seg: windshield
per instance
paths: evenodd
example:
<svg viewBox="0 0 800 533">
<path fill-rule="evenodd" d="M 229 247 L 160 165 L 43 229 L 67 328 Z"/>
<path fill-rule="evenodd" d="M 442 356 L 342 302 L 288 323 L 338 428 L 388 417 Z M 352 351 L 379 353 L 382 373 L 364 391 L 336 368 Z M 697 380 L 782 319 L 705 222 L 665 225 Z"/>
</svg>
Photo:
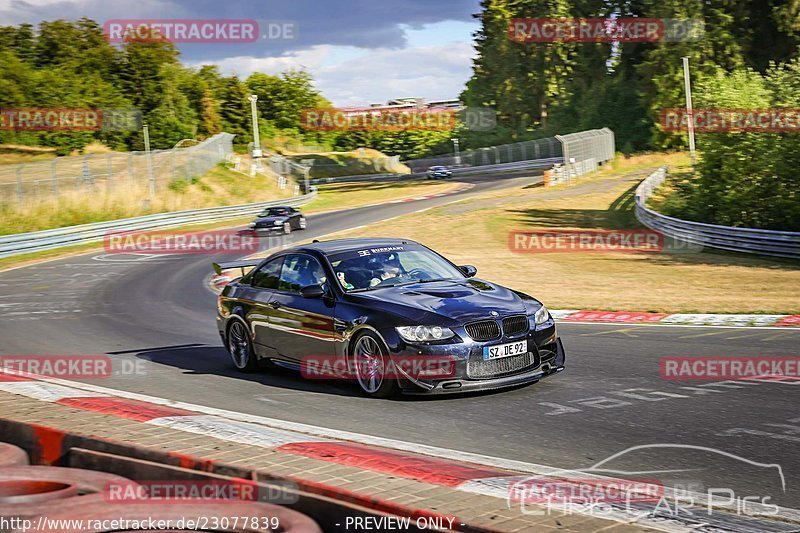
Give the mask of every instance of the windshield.
<svg viewBox="0 0 800 533">
<path fill-rule="evenodd" d="M 261 217 L 276 216 L 286 216 L 289 212 L 287 208 L 272 207 L 274 208 L 268 208 L 261 212 L 259 216 Z"/>
<path fill-rule="evenodd" d="M 399 245 L 395 246 L 357 249 L 328 256 L 341 286 L 347 291 L 362 291 L 413 283 L 450 279 L 464 279 L 464 274 L 439 255 L 419 245 Z"/>
</svg>

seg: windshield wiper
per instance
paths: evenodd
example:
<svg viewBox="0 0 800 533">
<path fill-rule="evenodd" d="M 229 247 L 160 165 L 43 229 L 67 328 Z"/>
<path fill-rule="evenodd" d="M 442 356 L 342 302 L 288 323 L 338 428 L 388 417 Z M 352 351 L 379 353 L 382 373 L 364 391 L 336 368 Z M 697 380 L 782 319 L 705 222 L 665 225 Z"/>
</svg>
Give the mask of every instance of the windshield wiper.
<svg viewBox="0 0 800 533">
<path fill-rule="evenodd" d="M 454 278 L 434 278 L 436 279 L 412 280 L 414 281 L 405 282 L 400 284 L 394 285 L 392 286 L 404 286 L 414 284 L 435 282 L 452 280 Z"/>
<path fill-rule="evenodd" d="M 396 286 L 398 285 L 375 285 L 377 286 L 369 287 L 365 287 L 356 289 L 352 289 L 347 291 L 349 293 L 353 293 L 369 291 L 377 289 L 392 287 Z"/>
<path fill-rule="evenodd" d="M 415 280 L 389 285 L 377 285 L 373 287 L 368 287 L 356 289 L 349 290 L 348 293 L 363 292 L 382 288 L 397 287 L 405 286 L 413 284 L 434 282 L 445 281 L 453 280 L 455 278 L 434 278 L 436 279 Z"/>
</svg>

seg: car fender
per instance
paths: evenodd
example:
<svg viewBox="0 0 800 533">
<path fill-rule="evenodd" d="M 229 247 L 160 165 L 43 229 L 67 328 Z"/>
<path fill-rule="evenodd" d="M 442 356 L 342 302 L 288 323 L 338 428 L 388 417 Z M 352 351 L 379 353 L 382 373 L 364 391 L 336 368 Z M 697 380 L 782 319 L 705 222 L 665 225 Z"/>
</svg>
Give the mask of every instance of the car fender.
<svg viewBox="0 0 800 533">
<path fill-rule="evenodd" d="M 237 304 L 231 311 L 229 315 L 225 318 L 224 323 L 223 332 L 224 330 L 224 342 L 227 343 L 227 335 L 230 325 L 233 320 L 238 320 L 244 325 L 246 330 L 249 334 L 252 340 L 253 336 L 253 332 L 247 322 L 245 318 L 245 313 L 243 308 L 241 305 Z"/>
<path fill-rule="evenodd" d="M 363 332 L 368 331 L 377 336 L 388 354 L 391 353 L 384 337 L 376 328 L 367 323 L 366 323 L 365 319 L 348 333 L 345 343 L 346 343 L 344 353 L 349 357 L 352 353 L 352 341 L 360 336 Z"/>
</svg>

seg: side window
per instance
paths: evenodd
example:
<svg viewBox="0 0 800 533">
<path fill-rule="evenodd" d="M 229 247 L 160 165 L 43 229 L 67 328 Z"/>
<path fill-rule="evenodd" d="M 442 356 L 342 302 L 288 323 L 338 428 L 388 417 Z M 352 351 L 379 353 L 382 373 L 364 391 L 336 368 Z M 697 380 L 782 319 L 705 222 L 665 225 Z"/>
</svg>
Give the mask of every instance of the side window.
<svg viewBox="0 0 800 533">
<path fill-rule="evenodd" d="M 255 287 L 266 289 L 277 289 L 279 284 L 279 277 L 281 268 L 284 258 L 282 257 L 273 260 L 261 267 L 254 275 L 252 285 Z"/>
<path fill-rule="evenodd" d="M 301 288 L 311 285 L 320 284 L 324 284 L 326 280 L 323 268 L 317 260 L 312 256 L 301 254 L 291 254 L 286 257 L 280 275 L 279 290 L 290 292 L 299 292 Z"/>
</svg>

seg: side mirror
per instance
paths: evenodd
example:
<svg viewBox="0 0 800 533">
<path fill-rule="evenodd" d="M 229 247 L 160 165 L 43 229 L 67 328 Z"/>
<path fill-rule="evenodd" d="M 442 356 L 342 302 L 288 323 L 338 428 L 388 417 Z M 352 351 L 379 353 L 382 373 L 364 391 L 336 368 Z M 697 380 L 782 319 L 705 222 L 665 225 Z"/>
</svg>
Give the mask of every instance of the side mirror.
<svg viewBox="0 0 800 533">
<path fill-rule="evenodd" d="M 321 298 L 325 296 L 326 292 L 322 285 L 317 284 L 311 285 L 301 288 L 300 293 L 302 297 L 307 298 Z"/>
<path fill-rule="evenodd" d="M 475 266 L 469 265 L 462 265 L 458 267 L 468 279 L 469 278 L 474 277 L 477 273 L 477 269 Z"/>
</svg>

